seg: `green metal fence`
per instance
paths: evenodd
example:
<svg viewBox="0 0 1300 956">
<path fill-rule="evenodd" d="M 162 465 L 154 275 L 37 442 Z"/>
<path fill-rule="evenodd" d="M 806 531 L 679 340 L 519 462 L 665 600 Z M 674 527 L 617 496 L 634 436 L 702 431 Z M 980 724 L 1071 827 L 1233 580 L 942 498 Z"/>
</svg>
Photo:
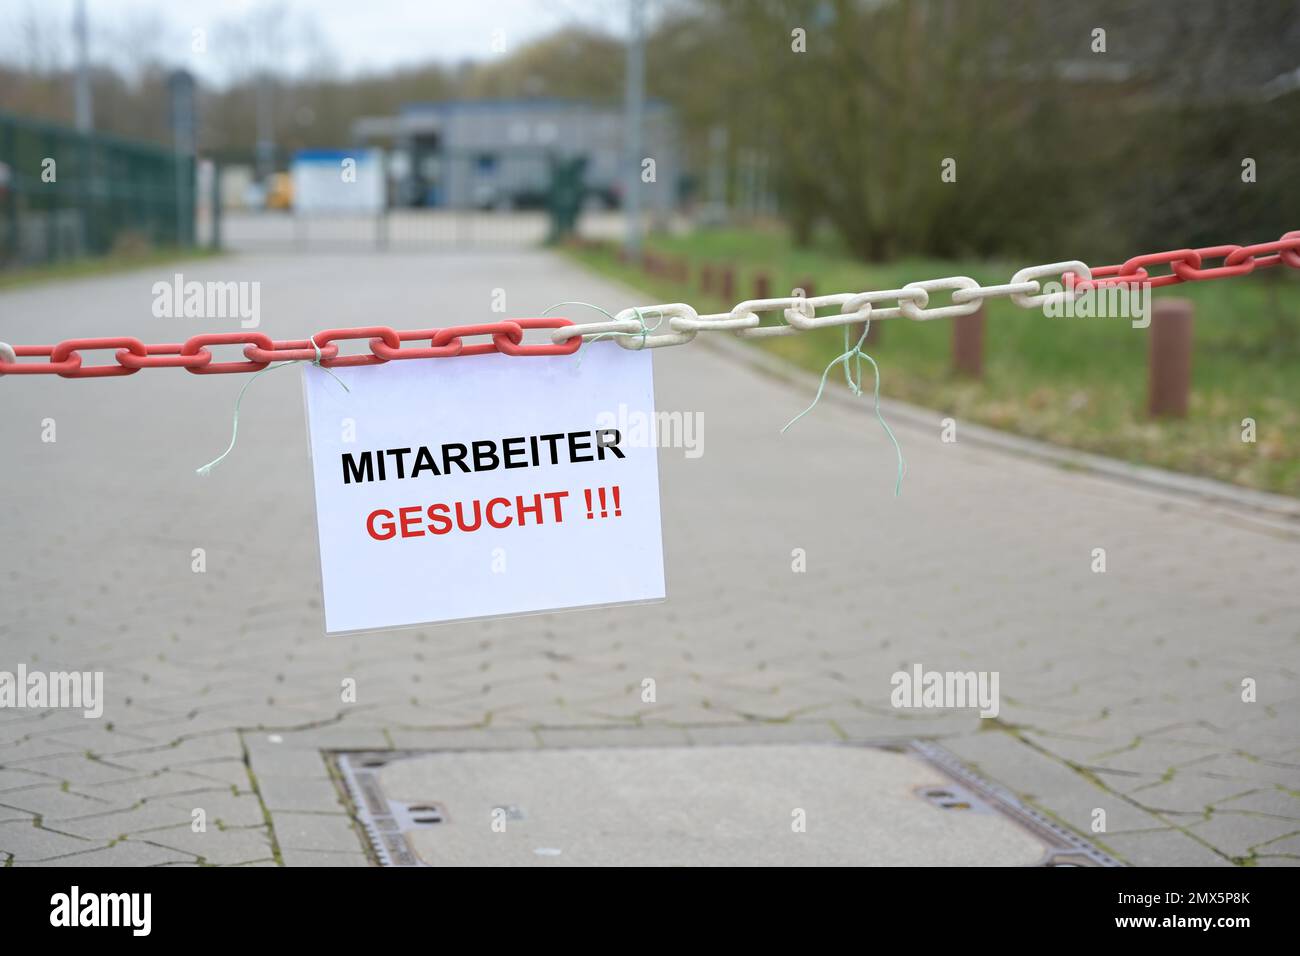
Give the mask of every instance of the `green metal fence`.
<svg viewBox="0 0 1300 956">
<path fill-rule="evenodd" d="M 94 133 L 85 135 L 67 127 L 0 112 L 0 268 L 10 268 L 142 247 L 193 245 L 195 236 L 195 164 L 192 156 L 179 155 L 164 147 Z"/>
</svg>

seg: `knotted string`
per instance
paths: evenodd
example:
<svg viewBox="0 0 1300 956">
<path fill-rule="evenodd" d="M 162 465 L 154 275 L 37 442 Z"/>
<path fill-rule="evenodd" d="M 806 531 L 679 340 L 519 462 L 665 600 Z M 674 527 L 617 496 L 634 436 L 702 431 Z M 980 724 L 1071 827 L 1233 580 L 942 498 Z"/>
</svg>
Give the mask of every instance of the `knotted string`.
<svg viewBox="0 0 1300 956">
<path fill-rule="evenodd" d="M 196 469 L 196 473 L 205 477 L 232 452 L 236 444 L 237 438 L 240 407 L 245 394 L 251 384 L 264 373 L 290 365 L 294 365 L 306 360 L 297 359 L 270 365 L 253 374 L 240 390 L 234 408 L 232 420 L 232 437 L 226 450 L 214 460 Z M 347 385 L 330 369 L 321 365 L 321 349 L 314 340 L 314 335 L 309 341 L 316 353 L 311 363 L 315 366 L 323 369 L 343 387 L 345 391 L 350 391 Z"/>
<path fill-rule="evenodd" d="M 871 364 L 875 375 L 873 410 L 878 420 L 894 447 L 898 465 L 894 496 L 899 496 L 906 467 L 900 444 L 881 413 L 880 406 L 880 372 L 876 361 L 861 349 L 871 324 L 869 318 L 858 341 L 850 347 L 848 326 L 844 326 L 845 351 L 829 363 L 823 374 L 814 400 L 805 410 L 796 416 L 781 429 L 781 434 L 814 409 L 822 397 L 830 371 L 837 364 L 843 364 L 847 385 L 854 396 L 861 396 L 861 366 L 863 358 Z"/>
<path fill-rule="evenodd" d="M 639 308 L 633 307 L 634 312 L 641 327 L 639 331 L 632 332 L 614 331 L 608 331 L 593 335 L 589 342 L 595 342 L 607 336 L 626 336 L 633 337 L 640 336 L 644 345 L 647 336 L 661 325 L 663 320 L 663 313 L 659 310 L 647 310 L 659 315 L 659 319 L 654 326 L 647 326 L 644 316 Z M 599 312 L 611 321 L 618 321 L 615 317 L 602 308 L 590 303 L 579 301 L 564 301 L 556 304 L 542 311 L 543 316 L 563 306 L 574 305 L 592 309 Z M 582 356 L 580 351 L 575 365 L 580 365 Z"/>
<path fill-rule="evenodd" d="M 861 349 L 871 324 L 869 318 L 858 341 L 850 347 L 848 326 L 844 326 L 845 351 L 829 363 L 822 376 L 817 393 L 812 403 L 781 429 L 782 434 L 815 407 L 822 397 L 830 371 L 837 364 L 843 364 L 847 386 L 856 397 L 861 395 L 862 360 L 869 362 L 874 371 L 873 411 L 894 448 L 898 464 L 894 496 L 901 494 L 901 485 L 906 469 L 905 460 L 899 442 L 880 411 L 880 370 L 875 360 Z M 607 331 L 594 335 L 589 341 L 593 342 L 608 336 L 641 336 L 643 343 L 647 335 L 662 325 L 663 315 L 659 310 L 646 310 L 659 314 L 659 319 L 654 326 L 648 326 L 640 309 L 633 308 L 642 329 L 635 332 Z M 611 321 L 618 321 L 608 312 L 595 304 L 579 301 L 568 301 L 558 303 L 544 310 L 545 315 L 560 307 L 574 305 L 592 309 L 602 314 Z"/>
</svg>

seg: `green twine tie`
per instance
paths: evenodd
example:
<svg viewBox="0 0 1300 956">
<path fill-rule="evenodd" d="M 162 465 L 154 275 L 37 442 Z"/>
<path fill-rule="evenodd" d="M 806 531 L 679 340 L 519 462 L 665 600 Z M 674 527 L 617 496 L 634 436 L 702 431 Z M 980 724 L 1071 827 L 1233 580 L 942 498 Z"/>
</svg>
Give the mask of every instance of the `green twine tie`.
<svg viewBox="0 0 1300 956">
<path fill-rule="evenodd" d="M 862 358 L 872 365 L 875 377 L 873 411 L 892 444 L 896 453 L 898 467 L 894 496 L 900 495 L 902 481 L 906 467 L 900 444 L 880 411 L 880 374 L 878 366 L 873 358 L 861 350 L 870 326 L 869 318 L 858 341 L 850 347 L 848 326 L 844 327 L 845 351 L 829 363 L 821 378 L 817 393 L 812 403 L 781 429 L 781 434 L 814 409 L 822 397 L 831 369 L 837 364 L 843 363 L 847 385 L 855 397 L 863 393 L 860 386 Z"/>
<path fill-rule="evenodd" d="M 641 330 L 634 332 L 608 331 L 594 335 L 588 342 L 595 342 L 607 336 L 618 336 L 641 337 L 643 344 L 650 333 L 658 329 L 663 320 L 663 313 L 659 310 L 648 310 L 659 315 L 659 319 L 654 326 L 647 326 L 644 316 L 639 308 L 632 307 L 641 326 Z M 618 321 L 615 317 L 602 308 L 590 303 L 579 301 L 564 301 L 556 304 L 542 311 L 543 316 L 563 306 L 579 306 L 595 310 L 603 315 L 611 321 Z M 579 350 L 576 365 L 581 366 L 581 352 Z"/>
<path fill-rule="evenodd" d="M 270 365 L 253 374 L 240 390 L 234 409 L 232 420 L 232 437 L 226 450 L 214 460 L 196 469 L 198 475 L 205 477 L 233 451 L 237 438 L 240 407 L 245 394 L 249 387 L 264 373 L 290 365 L 299 364 L 302 360 L 291 360 L 282 363 Z M 312 364 L 324 370 L 342 386 L 345 391 L 350 391 L 347 385 L 330 369 L 321 365 L 321 351 L 313 337 L 309 340 L 316 353 L 315 359 L 310 360 Z"/>
<path fill-rule="evenodd" d="M 861 350 L 870 326 L 870 320 L 866 321 L 862 334 L 856 343 L 850 347 L 848 326 L 844 327 L 845 351 L 828 365 L 822 377 L 816 397 L 810 406 L 781 428 L 782 434 L 815 407 L 822 397 L 830 371 L 838 362 L 844 365 L 846 383 L 855 396 L 861 395 L 861 366 L 863 358 L 872 365 L 875 377 L 873 411 L 895 449 L 898 466 L 894 496 L 901 494 L 901 483 L 906 470 L 906 466 L 900 444 L 880 411 L 880 372 L 877 364 L 871 356 Z M 647 310 L 659 315 L 659 319 L 654 326 L 648 326 L 640 309 L 633 308 L 642 329 L 635 332 L 609 331 L 594 335 L 590 341 L 594 342 L 607 336 L 640 336 L 643 340 L 663 322 L 663 314 L 658 310 Z M 611 321 L 616 321 L 615 317 L 601 307 L 583 301 L 564 301 L 543 310 L 542 314 L 546 315 L 563 306 L 579 306 L 595 310 Z M 581 352 L 577 360 L 581 363 Z"/>
</svg>

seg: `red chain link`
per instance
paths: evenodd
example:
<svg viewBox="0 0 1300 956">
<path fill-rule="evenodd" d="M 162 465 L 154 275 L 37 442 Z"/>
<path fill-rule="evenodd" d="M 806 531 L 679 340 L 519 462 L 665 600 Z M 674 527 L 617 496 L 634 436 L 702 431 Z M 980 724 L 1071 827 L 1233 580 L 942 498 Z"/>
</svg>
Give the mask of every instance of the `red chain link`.
<svg viewBox="0 0 1300 956">
<path fill-rule="evenodd" d="M 143 368 L 182 367 L 195 374 L 219 374 L 259 371 L 278 361 L 318 361 L 324 367 L 349 367 L 380 364 L 393 360 L 466 356 L 500 352 L 512 356 L 559 355 L 574 353 L 583 343 L 578 335 L 561 344 L 523 344 L 525 330 L 552 329 L 573 325 L 571 320 L 559 317 L 510 319 L 497 323 L 402 331 L 383 326 L 326 330 L 309 339 L 275 340 L 260 332 L 203 333 L 180 343 L 146 345 L 138 339 L 127 337 L 70 339 L 51 346 L 40 345 L 14 346 L 18 358 L 46 358 L 44 362 L 0 361 L 0 374 L 56 374 L 66 378 L 93 378 L 131 375 Z M 246 361 L 215 362 L 208 345 L 242 345 Z M 83 351 L 114 350 L 116 364 L 83 366 Z M 336 342 L 365 338 L 370 352 L 342 355 Z M 465 337 L 490 336 L 490 342 L 464 344 Z M 403 342 L 428 341 L 429 346 L 405 348 Z"/>
<path fill-rule="evenodd" d="M 1096 287 L 1120 284 L 1146 284 L 1154 288 L 1194 281 L 1234 277 L 1248 274 L 1259 268 L 1267 268 L 1283 263 L 1293 268 L 1300 268 L 1300 229 L 1286 233 L 1276 241 L 1246 246 L 1222 245 L 1191 249 L 1183 249 L 1136 256 L 1119 265 L 1098 267 L 1092 270 L 1092 280 L 1077 279 L 1073 273 L 1065 273 L 1065 287 L 1081 291 Z M 1170 273 L 1152 277 L 1146 267 L 1168 264 Z M 1213 267 L 1203 267 L 1205 260 L 1221 259 L 1223 264 Z"/>
</svg>

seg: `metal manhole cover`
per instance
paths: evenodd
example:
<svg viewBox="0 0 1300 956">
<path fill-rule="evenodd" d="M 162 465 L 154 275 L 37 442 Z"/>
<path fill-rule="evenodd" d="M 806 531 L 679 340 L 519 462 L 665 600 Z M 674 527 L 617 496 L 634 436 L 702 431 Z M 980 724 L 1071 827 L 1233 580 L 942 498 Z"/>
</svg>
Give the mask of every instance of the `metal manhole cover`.
<svg viewBox="0 0 1300 956">
<path fill-rule="evenodd" d="M 393 751 L 333 754 L 355 810 L 381 863 L 390 866 L 485 865 L 996 865 L 1116 866 L 1120 864 L 1059 825 L 1016 800 L 1008 791 L 978 777 L 940 746 L 919 742 L 900 749 L 828 744 L 463 751 Z"/>
</svg>

